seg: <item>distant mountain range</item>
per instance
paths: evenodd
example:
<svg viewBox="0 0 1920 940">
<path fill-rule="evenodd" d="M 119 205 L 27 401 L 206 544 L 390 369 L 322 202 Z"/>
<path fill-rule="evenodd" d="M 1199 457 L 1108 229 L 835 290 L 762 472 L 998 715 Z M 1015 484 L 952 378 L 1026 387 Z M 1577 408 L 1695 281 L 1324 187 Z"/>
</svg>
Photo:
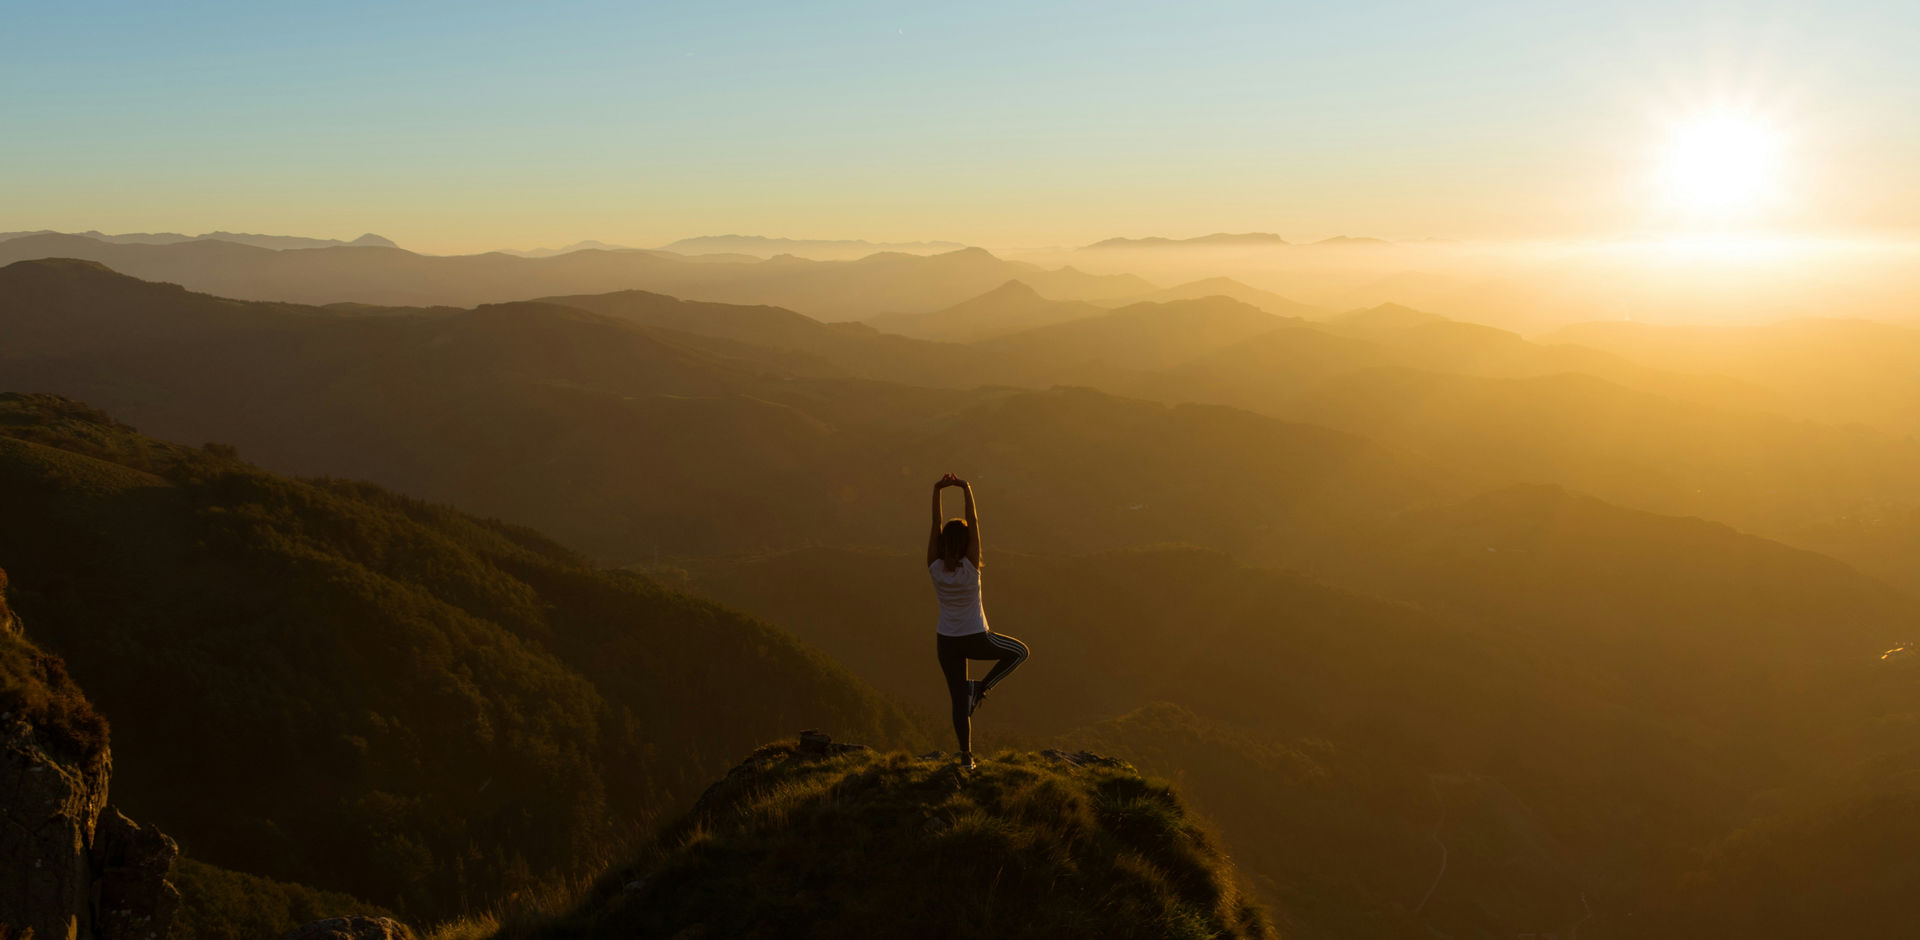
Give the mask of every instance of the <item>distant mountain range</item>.
<svg viewBox="0 0 1920 940">
<path fill-rule="evenodd" d="M 527 258 L 543 258 L 566 254 L 578 251 L 636 251 L 640 249 L 593 240 L 584 240 L 558 248 L 540 248 L 528 250 L 500 249 L 498 253 Z"/>
<path fill-rule="evenodd" d="M 684 254 L 741 254 L 764 258 L 787 254 L 819 260 L 849 260 L 880 252 L 898 252 L 912 254 L 934 254 L 954 251 L 968 246 L 947 241 L 875 242 L 855 239 L 847 240 L 803 239 L 730 234 L 684 238 L 662 247 L 666 250 Z"/>
<path fill-rule="evenodd" d="M 1079 250 L 1145 249 L 1225 247 L 1363 247 L 1392 245 L 1393 241 L 1372 237 L 1339 235 L 1311 242 L 1292 243 L 1272 233 L 1217 233 L 1209 235 L 1180 239 L 1158 236 L 1135 238 L 1116 237 L 1107 239 L 1085 246 Z"/>
<path fill-rule="evenodd" d="M 1111 238 L 1086 246 L 1082 250 L 1130 248 L 1236 246 L 1274 246 L 1290 244 L 1279 235 L 1268 233 L 1216 233 L 1210 235 L 1179 239 L 1157 236 L 1138 238 Z"/>
<path fill-rule="evenodd" d="M 941 310 L 914 314 L 897 313 L 868 318 L 865 323 L 882 331 L 923 339 L 968 343 L 1099 316 L 1114 308 L 1143 303 L 1152 304 L 1225 297 L 1279 317 L 1307 317 L 1323 315 L 1325 311 L 1228 278 L 1218 277 L 1198 280 L 1135 296 L 1095 303 L 1047 298 L 1023 281 L 1012 280 L 991 291 Z"/>
<path fill-rule="evenodd" d="M 502 253 L 431 257 L 392 247 L 336 246 L 300 251 L 274 251 L 214 239 L 165 244 L 116 244 L 85 236 L 41 234 L 0 241 L 0 264 L 57 257 L 94 261 L 130 275 L 239 299 L 319 304 L 356 303 L 409 306 L 468 306 L 549 296 L 643 290 L 690 300 L 778 305 L 825 320 L 853 320 L 885 313 L 938 311 L 1018 278 L 1049 297 L 1085 301 L 1122 300 L 1155 291 L 1158 286 L 1132 275 L 1093 275 L 1068 267 L 1053 269 L 998 258 L 983 249 L 970 248 L 929 256 L 883 252 L 852 261 L 818 261 L 783 255 L 774 259 L 682 257 L 662 252 L 585 250 L 543 258 L 516 257 Z"/>
<path fill-rule="evenodd" d="M 376 234 L 367 233 L 351 241 L 294 236 L 272 235 L 218 231 L 195 236 L 176 233 L 133 233 L 113 235 L 91 230 L 76 235 L 111 244 L 168 245 L 195 241 L 214 240 L 276 250 L 353 246 L 397 247 L 394 242 Z M 36 236 L 68 234 L 45 230 L 0 232 L 0 241 Z"/>
</svg>

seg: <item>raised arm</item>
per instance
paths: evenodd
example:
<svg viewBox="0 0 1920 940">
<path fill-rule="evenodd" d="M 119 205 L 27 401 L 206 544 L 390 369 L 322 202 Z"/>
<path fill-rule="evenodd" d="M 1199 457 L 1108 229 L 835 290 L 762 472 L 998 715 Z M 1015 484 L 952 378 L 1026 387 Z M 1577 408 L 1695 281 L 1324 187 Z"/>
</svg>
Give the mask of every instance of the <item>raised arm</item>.
<svg viewBox="0 0 1920 940">
<path fill-rule="evenodd" d="M 932 503 L 931 526 L 926 555 L 926 563 L 929 567 L 940 558 L 940 537 L 943 520 L 941 497 L 941 490 L 948 485 L 948 479 L 944 477 L 934 485 L 932 493 Z"/>
<path fill-rule="evenodd" d="M 969 483 L 962 481 L 957 484 L 962 487 L 965 498 L 965 518 L 970 536 L 970 541 L 966 556 L 977 569 L 981 563 L 981 538 L 974 496 Z"/>
</svg>

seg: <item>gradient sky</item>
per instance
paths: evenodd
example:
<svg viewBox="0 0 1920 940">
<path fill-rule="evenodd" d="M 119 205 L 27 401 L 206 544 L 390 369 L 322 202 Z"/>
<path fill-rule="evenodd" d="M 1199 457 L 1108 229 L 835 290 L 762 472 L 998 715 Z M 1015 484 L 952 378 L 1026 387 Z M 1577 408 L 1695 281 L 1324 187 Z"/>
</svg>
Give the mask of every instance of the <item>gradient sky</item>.
<svg viewBox="0 0 1920 940">
<path fill-rule="evenodd" d="M 0 230 L 253 231 L 351 237 L 370 230 L 428 252 L 554 245 L 587 238 L 652 246 L 686 235 L 735 232 L 807 237 L 956 240 L 993 246 L 1072 244 L 1109 236 L 1264 230 L 1302 238 L 1340 233 L 1468 238 L 1619 237 L 1660 227 L 1645 178 L 1674 117 L 1733 102 L 1786 127 L 1788 198 L 1753 225 L 1794 233 L 1914 232 L 1920 218 L 1920 3 L 1535 3 L 568 3 L 9 3 L 0 28 Z"/>
</svg>

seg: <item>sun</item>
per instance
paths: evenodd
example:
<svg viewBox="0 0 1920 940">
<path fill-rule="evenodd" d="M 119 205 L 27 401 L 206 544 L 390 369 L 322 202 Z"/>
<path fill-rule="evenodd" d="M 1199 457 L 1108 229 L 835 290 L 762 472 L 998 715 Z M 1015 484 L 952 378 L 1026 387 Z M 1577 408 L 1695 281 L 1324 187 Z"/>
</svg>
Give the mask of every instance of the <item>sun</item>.
<svg viewBox="0 0 1920 940">
<path fill-rule="evenodd" d="M 1780 184 L 1781 140 L 1779 132 L 1766 120 L 1751 114 L 1730 111 L 1700 115 L 1676 124 L 1669 140 L 1663 175 L 1668 197 L 1680 209 L 1695 215 L 1724 218 L 1756 212 L 1777 197 Z"/>
</svg>

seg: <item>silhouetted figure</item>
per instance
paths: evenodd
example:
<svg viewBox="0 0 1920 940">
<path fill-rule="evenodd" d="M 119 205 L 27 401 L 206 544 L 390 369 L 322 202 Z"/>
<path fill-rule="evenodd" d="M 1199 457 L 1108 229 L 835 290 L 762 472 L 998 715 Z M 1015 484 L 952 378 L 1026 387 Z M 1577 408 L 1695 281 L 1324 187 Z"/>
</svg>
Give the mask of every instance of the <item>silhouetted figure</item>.
<svg viewBox="0 0 1920 940">
<path fill-rule="evenodd" d="M 1029 648 L 1016 638 L 991 631 L 985 617 L 981 594 L 980 558 L 981 546 L 974 497 L 969 484 L 950 473 L 936 483 L 933 491 L 932 524 L 927 550 L 927 562 L 939 603 L 937 654 L 951 699 L 953 720 L 962 766 L 972 768 L 970 717 L 989 691 L 1028 658 Z M 950 486 L 960 487 L 965 495 L 965 519 L 942 520 L 941 490 Z M 967 679 L 967 660 L 989 660 L 995 663 L 981 680 Z"/>
</svg>

